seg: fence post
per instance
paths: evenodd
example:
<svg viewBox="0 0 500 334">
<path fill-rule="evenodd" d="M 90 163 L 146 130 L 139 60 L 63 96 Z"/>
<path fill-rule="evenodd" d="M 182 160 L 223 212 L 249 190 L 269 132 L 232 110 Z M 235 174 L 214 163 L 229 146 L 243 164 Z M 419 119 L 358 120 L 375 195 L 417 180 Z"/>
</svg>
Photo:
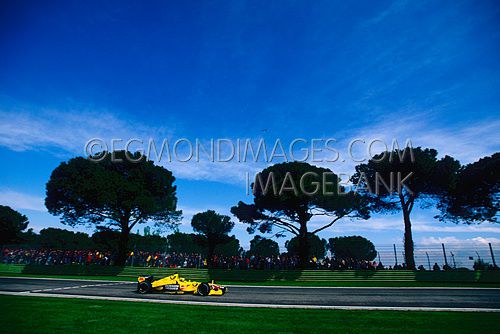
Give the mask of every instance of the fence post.
<svg viewBox="0 0 500 334">
<path fill-rule="evenodd" d="M 495 266 L 496 268 L 496 263 L 493 250 L 492 251 L 492 247 L 491 243 L 488 243 L 489 245 L 490 252 L 494 268 Z"/>
<path fill-rule="evenodd" d="M 430 258 L 429 257 L 428 252 L 425 252 L 426 254 L 428 265 L 429 270 L 431 270 Z"/>
<path fill-rule="evenodd" d="M 399 265 L 398 264 L 397 260 L 397 256 L 396 247 L 394 243 L 393 245 L 394 252 L 395 262 L 395 266 Z"/>
<path fill-rule="evenodd" d="M 453 252 L 450 252 L 452 257 L 453 264 L 453 268 L 456 268 L 456 264 L 455 259 Z"/>
<path fill-rule="evenodd" d="M 448 266 L 447 258 L 445 248 L 444 243 L 442 243 L 443 256 L 444 256 L 445 265 Z"/>
</svg>

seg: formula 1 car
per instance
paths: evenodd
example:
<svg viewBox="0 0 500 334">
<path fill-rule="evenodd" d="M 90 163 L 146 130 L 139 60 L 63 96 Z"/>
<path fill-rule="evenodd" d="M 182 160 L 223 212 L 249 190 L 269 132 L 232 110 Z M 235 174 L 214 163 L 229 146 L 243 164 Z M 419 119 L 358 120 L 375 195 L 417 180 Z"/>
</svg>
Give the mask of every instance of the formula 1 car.
<svg viewBox="0 0 500 334">
<path fill-rule="evenodd" d="M 213 282 L 205 283 L 187 280 L 181 277 L 176 273 L 170 276 L 156 280 L 154 280 L 153 276 L 149 276 L 139 277 L 138 280 L 137 291 L 142 294 L 150 293 L 154 291 L 161 292 L 167 292 L 180 294 L 189 293 L 202 296 L 213 295 L 223 295 L 227 292 L 227 288 L 216 284 Z"/>
</svg>

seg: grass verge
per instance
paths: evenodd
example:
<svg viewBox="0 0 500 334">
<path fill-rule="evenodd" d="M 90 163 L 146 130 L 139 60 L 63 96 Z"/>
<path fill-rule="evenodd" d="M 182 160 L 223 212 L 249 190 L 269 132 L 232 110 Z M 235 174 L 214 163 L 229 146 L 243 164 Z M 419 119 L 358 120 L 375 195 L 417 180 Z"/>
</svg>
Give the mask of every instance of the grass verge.
<svg viewBox="0 0 500 334">
<path fill-rule="evenodd" d="M 0 296 L 1 305 L 0 322 L 4 333 L 154 333 L 172 332 L 187 333 L 306 333 L 437 333 L 485 333 L 494 332 L 500 317 L 498 313 L 426 312 L 315 310 L 283 309 L 262 309 L 155 304 L 124 302 L 12 296 Z"/>
</svg>

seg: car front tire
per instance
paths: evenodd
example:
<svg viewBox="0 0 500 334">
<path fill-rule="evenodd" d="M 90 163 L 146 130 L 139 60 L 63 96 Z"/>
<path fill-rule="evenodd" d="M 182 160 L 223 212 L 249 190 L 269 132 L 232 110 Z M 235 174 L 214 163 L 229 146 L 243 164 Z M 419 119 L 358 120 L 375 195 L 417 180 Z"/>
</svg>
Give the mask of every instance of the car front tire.
<svg viewBox="0 0 500 334">
<path fill-rule="evenodd" d="M 210 293 L 210 289 L 211 289 L 208 283 L 201 283 L 198 287 L 197 291 L 198 295 L 202 296 L 206 296 Z"/>
<path fill-rule="evenodd" d="M 152 289 L 151 283 L 146 281 L 142 282 L 141 281 L 138 285 L 138 292 L 142 294 L 144 294 L 149 293 Z"/>
</svg>

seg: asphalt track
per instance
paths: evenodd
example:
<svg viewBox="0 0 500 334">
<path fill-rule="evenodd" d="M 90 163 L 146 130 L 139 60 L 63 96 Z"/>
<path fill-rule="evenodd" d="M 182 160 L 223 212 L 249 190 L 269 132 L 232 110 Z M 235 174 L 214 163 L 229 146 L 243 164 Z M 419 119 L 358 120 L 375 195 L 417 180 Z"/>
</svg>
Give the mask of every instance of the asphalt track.
<svg viewBox="0 0 500 334">
<path fill-rule="evenodd" d="M 177 303 L 226 306 L 261 307 L 325 308 L 330 309 L 377 309 L 455 311 L 500 311 L 500 289 L 494 288 L 351 288 L 326 287 L 268 287 L 246 286 L 230 286 L 227 294 L 223 296 L 212 296 L 204 297 L 189 295 L 176 295 L 161 293 L 143 295 L 136 293 L 136 284 L 132 282 L 120 282 L 58 279 L 0 277 L 0 294 L 41 296 L 46 297 L 62 297 L 167 303 Z"/>
</svg>

